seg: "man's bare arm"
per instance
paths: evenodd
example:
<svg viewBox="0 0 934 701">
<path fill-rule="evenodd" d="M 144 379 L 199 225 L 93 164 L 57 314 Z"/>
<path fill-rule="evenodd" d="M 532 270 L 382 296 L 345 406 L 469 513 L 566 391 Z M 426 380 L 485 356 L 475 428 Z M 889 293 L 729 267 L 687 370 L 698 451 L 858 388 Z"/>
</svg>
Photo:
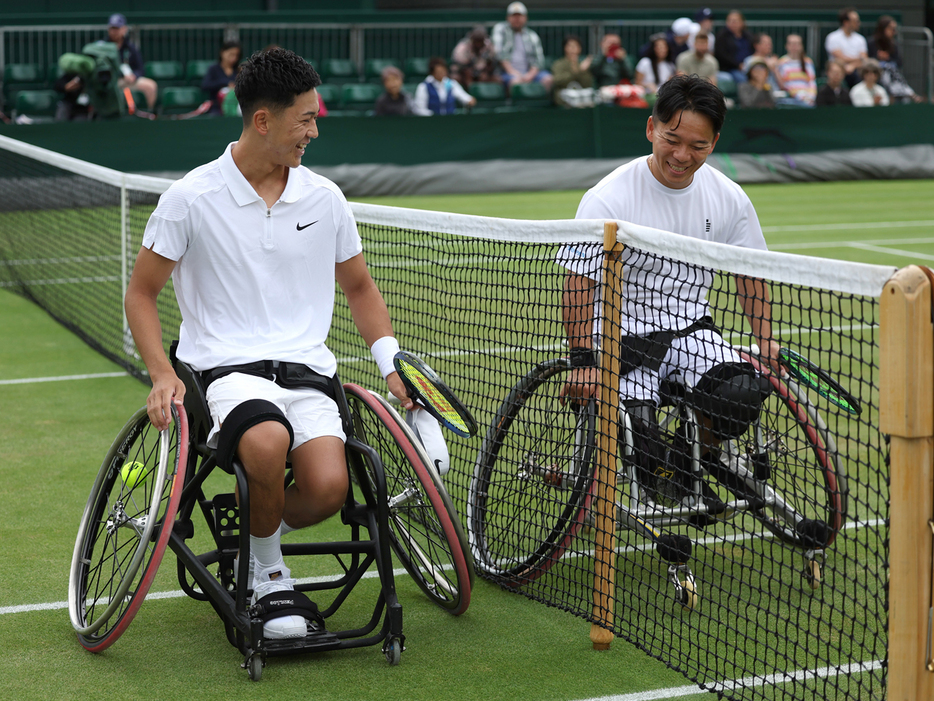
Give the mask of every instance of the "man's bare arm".
<svg viewBox="0 0 934 701">
<path fill-rule="evenodd" d="M 770 295 L 769 288 L 762 279 L 736 275 L 737 294 L 742 310 L 750 325 L 753 335 L 757 340 L 762 356 L 767 359 L 773 370 L 780 372 L 778 361 L 779 344 L 773 339 Z"/>
</svg>

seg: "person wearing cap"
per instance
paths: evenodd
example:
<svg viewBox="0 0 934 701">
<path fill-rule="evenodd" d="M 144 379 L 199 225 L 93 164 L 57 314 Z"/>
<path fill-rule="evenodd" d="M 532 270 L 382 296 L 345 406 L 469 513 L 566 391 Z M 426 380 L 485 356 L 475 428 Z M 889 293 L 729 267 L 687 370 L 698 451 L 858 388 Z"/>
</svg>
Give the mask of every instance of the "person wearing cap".
<svg viewBox="0 0 934 701">
<path fill-rule="evenodd" d="M 462 85 L 466 91 L 472 82 L 494 82 L 499 80 L 499 61 L 485 27 L 478 25 L 468 35 L 458 42 L 452 53 L 451 62 L 451 77 Z"/>
<path fill-rule="evenodd" d="M 713 55 L 715 48 L 715 40 L 713 28 L 714 17 L 713 12 L 710 8 L 706 7 L 698 10 L 693 17 L 694 25 L 692 32 L 688 40 L 688 46 L 691 51 L 695 49 L 695 41 L 698 34 L 702 32 L 708 35 L 708 52 Z"/>
<path fill-rule="evenodd" d="M 772 94 L 772 87 L 768 81 L 771 74 L 767 64 L 761 58 L 754 58 L 749 64 L 747 75 L 747 81 L 738 85 L 737 90 L 740 105 L 744 108 L 775 108 L 775 101 Z"/>
<path fill-rule="evenodd" d="M 108 40 L 117 45 L 119 57 L 123 74 L 118 83 L 118 87 L 122 89 L 128 87 L 136 89 L 142 92 L 146 99 L 148 108 L 152 110 L 155 106 L 158 92 L 158 87 L 155 81 L 150 78 L 144 76 L 144 62 L 139 48 L 127 37 L 128 29 L 127 21 L 124 15 L 115 12 L 109 17 L 108 26 Z"/>
<path fill-rule="evenodd" d="M 502 79 L 507 86 L 520 83 L 539 82 L 550 90 L 553 80 L 552 75 L 544 69 L 545 60 L 541 40 L 537 33 L 527 27 L 528 12 L 526 6 L 521 2 L 511 2 L 507 8 L 507 21 L 495 24 L 492 31 L 492 40 L 495 52 L 501 63 L 503 72 Z"/>
<path fill-rule="evenodd" d="M 876 59 L 866 58 L 860 70 L 862 81 L 853 86 L 849 93 L 852 105 L 858 107 L 888 106 L 890 102 L 888 94 L 884 88 L 879 84 L 881 77 L 881 66 Z"/>
</svg>

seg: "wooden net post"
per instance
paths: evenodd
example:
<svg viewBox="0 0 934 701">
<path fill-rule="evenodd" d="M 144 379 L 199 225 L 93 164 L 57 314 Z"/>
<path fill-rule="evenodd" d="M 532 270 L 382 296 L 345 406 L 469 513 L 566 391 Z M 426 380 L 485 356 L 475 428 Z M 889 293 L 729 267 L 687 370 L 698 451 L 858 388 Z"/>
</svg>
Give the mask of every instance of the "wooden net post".
<svg viewBox="0 0 934 701">
<path fill-rule="evenodd" d="M 606 222 L 604 232 L 604 258 L 601 295 L 603 312 L 602 327 L 598 442 L 596 454 L 597 466 L 595 476 L 597 490 L 594 503 L 596 537 L 594 558 L 593 619 L 590 635 L 594 650 L 608 650 L 613 638 L 614 599 L 616 562 L 616 464 L 619 409 L 620 326 L 623 267 L 619 257 L 623 249 L 616 239 L 617 223 Z"/>
<path fill-rule="evenodd" d="M 880 431 L 890 435 L 890 556 L 888 666 L 888 700 L 893 701 L 931 701 L 934 697 L 934 667 L 931 648 L 932 582 L 932 523 L 934 519 L 934 328 L 932 324 L 931 285 L 925 272 L 916 265 L 897 271 L 885 286 L 880 304 Z"/>
</svg>

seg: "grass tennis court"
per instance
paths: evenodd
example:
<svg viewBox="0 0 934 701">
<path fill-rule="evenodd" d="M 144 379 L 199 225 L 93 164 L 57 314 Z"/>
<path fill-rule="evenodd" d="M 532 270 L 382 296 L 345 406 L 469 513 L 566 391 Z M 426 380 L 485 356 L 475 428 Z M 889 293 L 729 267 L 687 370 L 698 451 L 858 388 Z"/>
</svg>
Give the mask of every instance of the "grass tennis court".
<svg viewBox="0 0 934 701">
<path fill-rule="evenodd" d="M 67 572 L 79 516 L 96 470 L 114 434 L 145 398 L 146 387 L 127 377 L 24 299 L 2 291 L 0 301 L 0 390 L 3 493 L 0 503 L 0 633 L 6 652 L 0 668 L 8 682 L 0 698 L 247 698 L 274 695 L 345 699 L 385 697 L 420 699 L 578 699 L 633 694 L 632 699 L 713 698 L 706 694 L 676 691 L 660 696 L 646 693 L 654 689 L 681 689 L 685 679 L 618 640 L 607 654 L 590 650 L 588 623 L 477 581 L 470 610 L 462 618 L 452 618 L 430 604 L 404 574 L 396 578 L 405 614 L 406 651 L 398 668 L 389 667 L 377 649 L 272 659 L 260 684 L 252 686 L 238 666 L 242 656 L 226 642 L 220 622 L 209 605 L 177 597 L 148 600 L 126 634 L 106 653 L 93 657 L 77 645 L 63 603 L 67 596 Z M 934 260 L 934 183 L 927 181 L 805 184 L 746 188 L 757 208 L 771 248 L 833 258 L 896 265 Z M 582 192 L 501 195 L 379 199 L 379 203 L 514 218 L 572 218 Z M 172 593 L 178 589 L 173 556 L 167 555 L 152 591 Z M 13 383 L 9 381 L 75 375 L 98 377 L 50 382 Z M 297 577 L 317 574 L 311 562 L 295 567 Z M 338 524 L 320 526 L 320 538 L 339 531 Z"/>
</svg>

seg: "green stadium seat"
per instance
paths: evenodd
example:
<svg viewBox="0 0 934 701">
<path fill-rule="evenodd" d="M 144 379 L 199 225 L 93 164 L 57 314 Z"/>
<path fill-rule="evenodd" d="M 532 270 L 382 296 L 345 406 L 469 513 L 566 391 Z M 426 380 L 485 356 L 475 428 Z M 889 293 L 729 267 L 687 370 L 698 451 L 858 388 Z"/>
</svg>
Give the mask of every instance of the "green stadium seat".
<svg viewBox="0 0 934 701">
<path fill-rule="evenodd" d="M 22 90 L 42 90 L 51 86 L 46 81 L 46 76 L 39 64 L 29 63 L 8 64 L 4 67 L 3 78 L 3 94 L 5 102 L 15 103 L 16 93 Z"/>
<path fill-rule="evenodd" d="M 322 84 L 317 87 L 317 92 L 319 96 L 324 102 L 328 110 L 336 110 L 340 108 L 341 100 L 341 87 L 330 84 Z"/>
<path fill-rule="evenodd" d="M 60 97 L 56 91 L 48 89 L 38 90 L 21 90 L 17 92 L 15 103 L 15 110 L 18 115 L 26 115 L 32 118 L 37 117 L 54 117 Z"/>
<path fill-rule="evenodd" d="M 403 67 L 403 71 L 405 75 L 409 80 L 416 79 L 424 79 L 428 74 L 428 70 L 429 58 L 425 57 L 412 57 L 405 60 Z"/>
<path fill-rule="evenodd" d="M 382 83 L 381 73 L 387 67 L 401 68 L 399 62 L 394 59 L 388 58 L 374 58 L 365 60 L 364 78 L 367 82 L 378 83 Z"/>
<path fill-rule="evenodd" d="M 504 85 L 500 82 L 475 82 L 470 85 L 468 92 L 477 99 L 477 104 L 473 111 L 484 111 L 499 107 L 506 105 L 506 93 Z"/>
<path fill-rule="evenodd" d="M 725 97 L 736 99 L 738 94 L 736 83 L 732 76 L 722 73 L 718 75 L 718 86 Z"/>
<path fill-rule="evenodd" d="M 179 61 L 147 61 L 144 70 L 144 75 L 156 81 L 160 88 L 169 87 L 178 87 L 186 85 L 184 65 Z"/>
<path fill-rule="evenodd" d="M 160 111 L 164 114 L 173 114 L 189 112 L 193 110 L 204 102 L 204 95 L 199 87 L 189 86 L 176 86 L 174 87 L 168 87 L 160 91 L 161 95 L 160 103 L 161 103 Z"/>
<path fill-rule="evenodd" d="M 209 68 L 217 62 L 212 60 L 192 60 L 187 62 L 185 73 L 185 78 L 188 84 L 196 87 L 200 87 L 203 79 Z"/>
<path fill-rule="evenodd" d="M 405 83 L 402 88 L 403 92 L 407 93 L 413 97 L 415 96 L 418 86 L 422 81 L 417 82 Z"/>
<path fill-rule="evenodd" d="M 320 62 L 320 66 L 317 69 L 323 81 L 329 83 L 337 85 L 341 85 L 345 83 L 358 81 L 358 76 L 356 67 L 353 61 L 348 59 L 325 59 Z"/>
<path fill-rule="evenodd" d="M 510 91 L 513 106 L 528 108 L 538 108 L 551 106 L 552 102 L 549 90 L 541 84 L 536 82 L 512 85 Z"/>
<path fill-rule="evenodd" d="M 347 83 L 342 86 L 341 110 L 358 113 L 364 113 L 374 109 L 375 102 L 377 98 L 383 91 L 382 86 L 370 83 Z"/>
</svg>

